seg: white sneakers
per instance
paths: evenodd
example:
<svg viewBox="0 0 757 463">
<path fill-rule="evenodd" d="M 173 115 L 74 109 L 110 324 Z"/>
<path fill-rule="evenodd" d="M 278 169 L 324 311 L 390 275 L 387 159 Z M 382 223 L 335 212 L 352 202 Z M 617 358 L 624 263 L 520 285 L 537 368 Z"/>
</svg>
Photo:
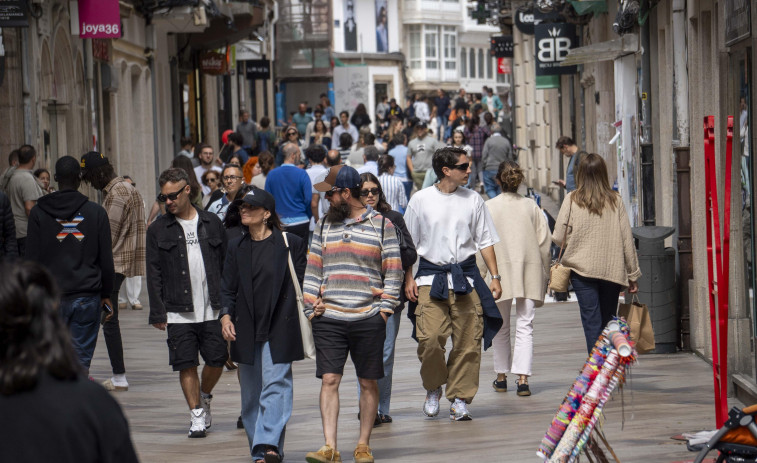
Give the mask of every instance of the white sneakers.
<svg viewBox="0 0 757 463">
<path fill-rule="evenodd" d="M 467 408 L 466 402 L 462 399 L 456 398 L 454 402 L 450 405 L 450 419 L 454 421 L 466 421 L 473 420 Z"/>
<path fill-rule="evenodd" d="M 205 426 L 206 414 L 204 408 L 194 408 L 190 413 L 191 424 L 188 435 L 189 438 L 202 438 L 206 437 L 206 424 Z"/>
<path fill-rule="evenodd" d="M 211 410 L 211 401 L 213 397 L 211 394 L 207 394 L 201 393 L 201 406 L 205 413 L 205 427 L 210 428 L 212 423 Z"/>
<path fill-rule="evenodd" d="M 431 418 L 439 414 L 439 402 L 442 395 L 442 390 L 441 386 L 433 391 L 427 391 L 427 395 L 424 404 L 423 409 L 423 413 Z"/>
</svg>

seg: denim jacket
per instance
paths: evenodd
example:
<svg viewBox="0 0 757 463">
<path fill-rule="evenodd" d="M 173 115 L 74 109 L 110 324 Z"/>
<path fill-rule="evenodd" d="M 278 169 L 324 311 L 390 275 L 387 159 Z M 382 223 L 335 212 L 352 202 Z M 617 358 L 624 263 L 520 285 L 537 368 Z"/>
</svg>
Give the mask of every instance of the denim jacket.
<svg viewBox="0 0 757 463">
<path fill-rule="evenodd" d="M 183 228 L 172 214 L 166 214 L 150 225 L 147 231 L 146 256 L 147 264 L 147 282 L 150 305 L 149 324 L 167 322 L 166 312 L 190 312 L 194 311 L 186 244 Z M 213 310 L 221 310 L 221 279 L 227 244 L 226 233 L 222 223 L 215 214 L 197 209 L 198 216 L 198 235 L 205 268 L 210 302 Z"/>
</svg>

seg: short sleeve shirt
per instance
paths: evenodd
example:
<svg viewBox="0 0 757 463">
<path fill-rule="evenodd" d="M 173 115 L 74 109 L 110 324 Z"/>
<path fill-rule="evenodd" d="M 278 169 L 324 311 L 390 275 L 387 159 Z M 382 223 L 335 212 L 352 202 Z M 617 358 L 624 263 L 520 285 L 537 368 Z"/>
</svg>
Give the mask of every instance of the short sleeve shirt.
<svg viewBox="0 0 757 463">
<path fill-rule="evenodd" d="M 30 169 L 16 169 L 16 170 L 8 183 L 7 190 L 14 218 L 16 233 L 16 238 L 25 238 L 27 235 L 28 217 L 24 205 L 26 201 L 36 201 L 45 194 L 35 179 Z"/>
</svg>

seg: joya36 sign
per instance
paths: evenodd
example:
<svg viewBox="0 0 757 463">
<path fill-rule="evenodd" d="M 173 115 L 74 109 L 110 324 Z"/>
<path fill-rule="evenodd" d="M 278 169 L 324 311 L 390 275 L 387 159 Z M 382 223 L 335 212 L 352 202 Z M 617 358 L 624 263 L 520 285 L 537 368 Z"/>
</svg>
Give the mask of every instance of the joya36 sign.
<svg viewBox="0 0 757 463">
<path fill-rule="evenodd" d="M 121 38 L 120 12 L 118 0 L 78 0 L 79 34 L 80 38 Z"/>
<path fill-rule="evenodd" d="M 539 24 L 535 25 L 536 61 L 536 76 L 550 75 L 571 74 L 577 72 L 576 66 L 561 66 L 560 63 L 565 60 L 571 48 L 576 48 L 578 44 L 578 40 L 575 29 L 575 25 L 562 23 L 555 23 L 551 24 Z"/>
</svg>

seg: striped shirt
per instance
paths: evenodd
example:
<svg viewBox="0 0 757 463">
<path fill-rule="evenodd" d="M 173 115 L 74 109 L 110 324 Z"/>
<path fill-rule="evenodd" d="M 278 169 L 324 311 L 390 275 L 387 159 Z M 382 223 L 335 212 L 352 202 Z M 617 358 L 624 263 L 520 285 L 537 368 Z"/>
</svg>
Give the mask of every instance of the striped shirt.
<svg viewBox="0 0 757 463">
<path fill-rule="evenodd" d="M 387 203 L 391 206 L 392 210 L 403 213 L 408 203 L 407 197 L 403 183 L 400 179 L 387 173 L 383 173 L 379 178 L 380 184 L 385 196 Z"/>
<path fill-rule="evenodd" d="M 306 317 L 310 318 L 313 314 L 313 306 L 320 295 L 327 309 L 323 316 L 341 320 L 357 320 L 369 318 L 380 312 L 392 313 L 399 302 L 399 293 L 403 275 L 398 240 L 394 225 L 369 207 L 367 212 L 357 219 L 348 219 L 341 223 L 333 223 L 323 218 L 314 231 L 303 287 Z M 384 226 L 382 243 L 382 221 Z"/>
</svg>

